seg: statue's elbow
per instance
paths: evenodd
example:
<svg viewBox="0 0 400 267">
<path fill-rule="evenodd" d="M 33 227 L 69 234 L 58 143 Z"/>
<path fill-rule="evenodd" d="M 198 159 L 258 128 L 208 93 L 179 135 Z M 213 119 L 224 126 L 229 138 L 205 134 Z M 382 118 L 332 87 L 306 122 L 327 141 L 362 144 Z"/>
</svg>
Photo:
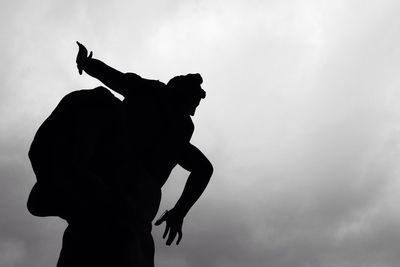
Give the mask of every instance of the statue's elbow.
<svg viewBox="0 0 400 267">
<path fill-rule="evenodd" d="M 208 177 L 208 179 L 210 179 L 214 171 L 214 168 L 212 164 L 207 160 L 204 164 L 203 168 L 202 169 L 203 172 L 206 177 Z"/>
</svg>

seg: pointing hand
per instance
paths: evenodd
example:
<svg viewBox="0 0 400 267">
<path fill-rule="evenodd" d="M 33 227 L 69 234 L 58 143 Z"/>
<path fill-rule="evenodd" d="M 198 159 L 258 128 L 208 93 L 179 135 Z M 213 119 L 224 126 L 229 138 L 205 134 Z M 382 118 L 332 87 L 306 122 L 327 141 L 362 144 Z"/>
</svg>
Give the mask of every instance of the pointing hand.
<svg viewBox="0 0 400 267">
<path fill-rule="evenodd" d="M 80 43 L 78 41 L 76 42 L 79 47 L 79 49 L 76 60 L 78 70 L 80 75 L 81 75 L 85 64 L 88 58 L 92 58 L 93 52 L 92 54 L 92 50 L 89 55 L 90 56 L 87 56 L 88 52 L 85 46 Z"/>
</svg>

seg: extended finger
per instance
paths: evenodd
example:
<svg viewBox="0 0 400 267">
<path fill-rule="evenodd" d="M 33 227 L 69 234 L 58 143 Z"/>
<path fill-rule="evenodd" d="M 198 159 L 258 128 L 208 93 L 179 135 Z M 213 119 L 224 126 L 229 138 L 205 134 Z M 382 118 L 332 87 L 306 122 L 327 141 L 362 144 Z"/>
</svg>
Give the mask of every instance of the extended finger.
<svg viewBox="0 0 400 267">
<path fill-rule="evenodd" d="M 162 223 L 166 220 L 164 217 L 162 217 L 158 219 L 155 223 L 156 226 L 160 225 Z"/>
<path fill-rule="evenodd" d="M 167 209 L 159 218 L 159 219 L 156 220 L 155 224 L 156 226 L 160 225 L 164 220 L 165 222 L 167 217 L 168 211 Z"/>
<path fill-rule="evenodd" d="M 162 217 L 157 220 L 156 219 L 155 225 L 158 226 L 159 225 L 166 220 L 165 216 L 162 216 Z"/>
<path fill-rule="evenodd" d="M 91 51 L 88 57 L 91 58 L 92 58 L 93 54 L 93 52 Z"/>
<path fill-rule="evenodd" d="M 181 240 L 183 235 L 182 231 L 178 231 L 178 238 L 176 242 L 176 245 L 180 245 L 179 244 Z"/>
<path fill-rule="evenodd" d="M 83 45 L 77 41 L 78 42 L 76 42 L 79 47 L 79 49 L 84 49 L 85 48 L 84 45 Z"/>
<path fill-rule="evenodd" d="M 171 245 L 177 234 L 177 231 L 175 230 L 171 230 L 170 232 L 166 243 L 168 246 Z"/>
<path fill-rule="evenodd" d="M 87 51 L 86 47 L 82 44 L 78 42 L 77 43 L 79 47 L 79 49 L 78 53 L 82 53 L 86 55 L 85 56 L 87 55 Z"/>
<path fill-rule="evenodd" d="M 163 240 L 165 238 L 170 230 L 170 226 L 167 224 L 165 228 L 165 229 L 163 236 Z"/>
</svg>

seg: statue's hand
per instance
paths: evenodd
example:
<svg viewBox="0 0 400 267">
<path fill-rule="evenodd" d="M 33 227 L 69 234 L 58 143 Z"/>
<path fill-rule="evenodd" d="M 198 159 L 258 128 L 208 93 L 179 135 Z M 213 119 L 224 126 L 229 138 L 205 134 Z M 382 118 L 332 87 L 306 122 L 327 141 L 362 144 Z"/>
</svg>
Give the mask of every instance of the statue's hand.
<svg viewBox="0 0 400 267">
<path fill-rule="evenodd" d="M 88 58 L 92 58 L 93 52 L 92 54 L 92 50 L 89 55 L 88 57 L 87 53 L 88 54 L 86 47 L 77 41 L 78 42 L 76 42 L 79 47 L 79 49 L 76 60 L 78 70 L 80 75 L 81 75 L 86 61 L 87 61 Z"/>
<path fill-rule="evenodd" d="M 161 223 L 166 222 L 166 225 L 165 230 L 163 236 L 163 240 L 168 234 L 168 238 L 166 243 L 169 247 L 174 240 L 176 236 L 178 234 L 178 238 L 176 242 L 178 246 L 182 238 L 182 233 L 183 217 L 177 213 L 172 210 L 170 211 L 166 211 L 155 223 L 156 226 L 160 225 Z"/>
</svg>

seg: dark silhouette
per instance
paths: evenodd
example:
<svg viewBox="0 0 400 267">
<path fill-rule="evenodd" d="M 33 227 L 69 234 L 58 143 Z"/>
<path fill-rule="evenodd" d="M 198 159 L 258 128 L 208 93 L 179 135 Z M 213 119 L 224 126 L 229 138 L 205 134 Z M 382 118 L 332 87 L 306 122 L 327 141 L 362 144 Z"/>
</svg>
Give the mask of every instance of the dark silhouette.
<svg viewBox="0 0 400 267">
<path fill-rule="evenodd" d="M 63 245 L 57 266 L 154 266 L 154 244 L 151 234 L 152 222 L 158 210 L 161 198 L 161 188 L 168 178 L 173 168 L 178 164 L 190 172 L 184 191 L 174 207 L 162 215 L 154 224 L 159 225 L 166 222 L 163 238 L 167 238 L 166 244 L 179 243 L 182 237 L 182 226 L 185 216 L 206 188 L 213 171 L 211 163 L 190 141 L 194 128 L 191 118 L 200 102 L 205 96 L 205 91 L 201 87 L 202 79 L 199 73 L 173 77 L 166 85 L 159 81 L 145 79 L 134 73 L 123 73 L 106 65 L 92 56 L 82 44 L 78 43 L 79 49 L 76 61 L 80 75 L 84 72 L 97 79 L 110 89 L 124 96 L 123 102 L 116 98 L 104 87 L 88 90 L 80 90 L 65 96 L 55 110 L 39 129 L 32 144 L 29 154 L 37 180 L 28 200 L 28 210 L 36 216 L 58 216 L 65 219 L 69 224 L 64 234 Z"/>
</svg>

